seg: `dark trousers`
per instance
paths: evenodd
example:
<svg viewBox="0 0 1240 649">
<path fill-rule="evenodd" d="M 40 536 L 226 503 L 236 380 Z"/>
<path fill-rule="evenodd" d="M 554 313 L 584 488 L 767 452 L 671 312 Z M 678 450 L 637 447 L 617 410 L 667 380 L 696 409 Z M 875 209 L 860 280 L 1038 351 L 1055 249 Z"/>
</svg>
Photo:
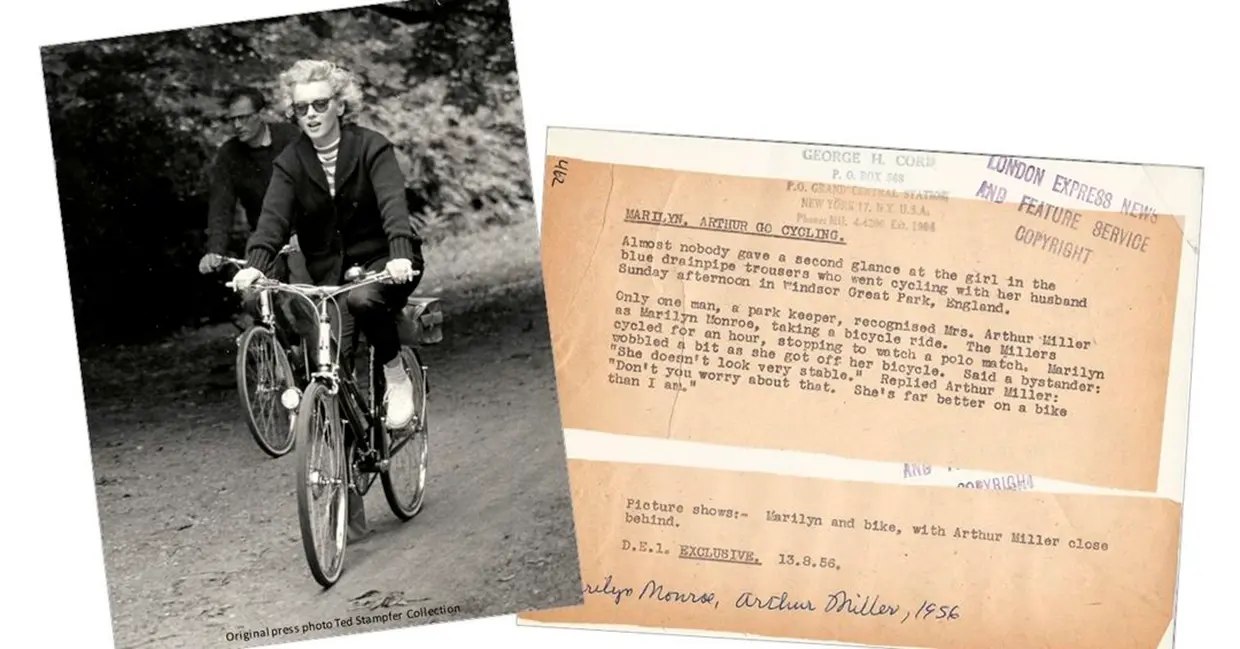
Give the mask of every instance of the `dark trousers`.
<svg viewBox="0 0 1240 649">
<path fill-rule="evenodd" d="M 386 364 L 398 356 L 400 349 L 398 329 L 400 313 L 420 282 L 421 275 L 417 274 L 408 282 L 401 284 L 372 284 L 349 291 L 344 297 L 345 307 L 341 320 L 341 340 L 346 342 L 346 349 L 356 354 L 358 333 L 362 334 L 373 350 L 375 364 Z M 390 258 L 384 257 L 367 263 L 364 267 L 367 271 L 382 271 Z M 423 270 L 420 259 L 413 259 L 413 267 L 415 271 Z"/>
<path fill-rule="evenodd" d="M 351 371 L 360 352 L 359 333 L 374 351 L 376 364 L 385 364 L 398 356 L 400 348 L 398 325 L 402 310 L 420 282 L 420 273 L 404 284 L 371 284 L 357 288 L 336 297 L 335 303 L 339 310 L 329 303 L 328 309 L 333 321 L 333 332 L 340 347 L 340 363 Z M 313 355 L 318 346 L 316 319 L 308 301 L 294 296 L 281 308 L 293 323 L 293 330 L 306 341 L 305 348 Z M 363 264 L 366 271 L 382 271 L 389 259 L 385 256 Z M 415 272 L 423 270 L 423 260 L 418 256 L 412 260 Z"/>
</svg>

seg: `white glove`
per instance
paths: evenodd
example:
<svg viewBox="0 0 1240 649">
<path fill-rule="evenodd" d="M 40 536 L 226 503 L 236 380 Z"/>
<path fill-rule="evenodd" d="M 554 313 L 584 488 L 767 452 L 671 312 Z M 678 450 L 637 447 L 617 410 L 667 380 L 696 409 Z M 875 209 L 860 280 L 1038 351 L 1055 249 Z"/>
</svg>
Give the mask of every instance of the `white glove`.
<svg viewBox="0 0 1240 649">
<path fill-rule="evenodd" d="M 408 259 L 402 258 L 396 258 L 387 262 L 385 269 L 391 276 L 393 282 L 398 283 L 405 283 L 409 281 L 413 278 L 412 262 Z"/>
<path fill-rule="evenodd" d="M 247 289 L 256 281 L 264 276 L 259 270 L 250 267 L 246 267 L 237 272 L 232 279 L 234 289 L 239 291 Z"/>
</svg>

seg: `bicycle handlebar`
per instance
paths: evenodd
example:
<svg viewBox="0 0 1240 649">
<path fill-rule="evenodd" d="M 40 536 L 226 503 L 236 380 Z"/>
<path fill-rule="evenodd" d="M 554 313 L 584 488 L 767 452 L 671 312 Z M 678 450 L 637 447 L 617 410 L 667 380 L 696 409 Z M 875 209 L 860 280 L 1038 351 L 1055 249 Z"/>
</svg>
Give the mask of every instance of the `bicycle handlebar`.
<svg viewBox="0 0 1240 649">
<path fill-rule="evenodd" d="M 248 262 L 244 259 L 221 255 L 221 261 L 224 263 L 229 263 L 239 267 L 243 268 L 248 266 Z M 294 252 L 298 252 L 299 248 L 290 244 L 285 244 L 277 254 L 277 256 L 281 256 L 288 255 Z"/>
<path fill-rule="evenodd" d="M 387 270 L 364 273 L 355 267 L 346 273 L 346 280 L 351 274 L 356 278 L 339 285 L 290 284 L 267 278 L 262 278 L 255 280 L 251 287 L 257 289 L 265 289 L 296 294 L 308 298 L 329 298 L 349 290 L 375 283 L 391 281 L 391 275 Z M 224 284 L 230 288 L 237 290 L 234 282 L 229 281 Z M 420 276 L 420 271 L 415 269 L 412 276 Z"/>
<path fill-rule="evenodd" d="M 291 284 L 263 277 L 256 279 L 248 288 L 263 291 L 282 292 L 298 296 L 308 302 L 312 309 L 318 313 L 319 327 L 327 326 L 330 317 L 327 312 L 326 301 L 334 301 L 335 296 L 353 289 L 376 283 L 391 281 L 391 273 L 385 270 L 366 273 L 359 266 L 353 266 L 345 274 L 345 284 L 320 286 L 305 284 Z M 227 281 L 225 285 L 238 291 L 234 281 Z M 336 347 L 335 354 L 338 364 L 341 351 L 340 347 Z M 415 277 L 421 275 L 421 270 L 414 269 L 411 274 Z M 320 354 L 324 353 L 324 348 L 320 346 Z"/>
</svg>

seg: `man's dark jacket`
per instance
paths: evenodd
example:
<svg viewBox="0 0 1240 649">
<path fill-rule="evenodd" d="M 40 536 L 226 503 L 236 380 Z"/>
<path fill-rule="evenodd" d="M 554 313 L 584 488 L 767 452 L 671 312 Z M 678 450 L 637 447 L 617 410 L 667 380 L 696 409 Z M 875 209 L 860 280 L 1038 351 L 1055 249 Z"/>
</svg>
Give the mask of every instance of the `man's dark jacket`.
<svg viewBox="0 0 1240 649">
<path fill-rule="evenodd" d="M 220 147 L 210 171 L 210 194 L 208 212 L 208 251 L 218 254 L 228 254 L 233 219 L 237 202 L 244 208 L 251 229 L 255 228 L 272 171 L 274 159 L 302 133 L 295 125 L 283 122 L 268 124 L 272 140 L 267 146 L 253 147 L 233 137 Z"/>
<path fill-rule="evenodd" d="M 292 233 L 296 233 L 312 281 L 316 284 L 335 284 L 341 282 L 344 269 L 355 264 L 364 265 L 383 257 L 412 259 L 416 268 L 421 267 L 421 239 L 413 227 L 406 202 L 404 177 L 390 141 L 378 132 L 350 123 L 342 126 L 335 175 L 336 195 L 330 195 L 326 177 L 311 140 L 303 134 L 277 157 L 257 225 L 247 244 L 247 260 L 251 266 L 267 274 L 271 262 Z"/>
</svg>

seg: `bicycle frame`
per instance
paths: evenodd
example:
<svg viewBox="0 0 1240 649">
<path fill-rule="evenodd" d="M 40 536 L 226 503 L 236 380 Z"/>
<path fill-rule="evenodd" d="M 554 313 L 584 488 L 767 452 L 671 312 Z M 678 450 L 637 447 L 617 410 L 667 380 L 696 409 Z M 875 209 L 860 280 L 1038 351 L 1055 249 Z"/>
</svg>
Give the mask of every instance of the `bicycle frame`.
<svg viewBox="0 0 1240 649">
<path fill-rule="evenodd" d="M 362 423 L 366 432 L 372 432 L 375 424 L 373 407 L 363 408 L 358 404 L 362 399 L 352 376 L 341 376 L 339 358 L 346 341 L 337 341 L 334 351 L 332 333 L 333 323 L 329 313 L 328 304 L 334 304 L 334 294 L 320 298 L 315 305 L 318 331 L 316 355 L 316 369 L 311 374 L 311 379 L 327 383 L 330 395 L 341 395 L 346 420 L 351 423 Z M 369 441 L 363 442 L 366 446 L 370 446 Z M 345 290 L 349 290 L 357 286 L 350 286 Z M 339 313 L 339 305 L 335 307 Z M 359 433 L 364 431 L 353 431 Z"/>
<path fill-rule="evenodd" d="M 270 287 L 258 287 L 259 322 L 283 339 L 283 334 L 278 330 Z M 243 268 L 248 267 L 248 263 L 245 259 L 223 256 L 221 261 Z M 277 257 L 286 257 L 300 249 L 290 244 L 285 246 L 277 253 Z M 303 349 L 301 355 L 307 370 L 306 380 L 309 380 L 309 352 Z M 231 286 L 231 282 L 227 282 L 225 286 Z"/>
<path fill-rule="evenodd" d="M 349 541 L 343 525 L 360 534 L 367 530 L 364 497 L 376 482 L 381 482 L 389 506 L 400 520 L 408 521 L 419 512 L 424 498 L 427 448 L 416 455 L 416 490 L 405 497 L 395 484 L 389 460 L 405 441 L 397 442 L 393 431 L 388 430 L 381 414 L 384 408 L 379 397 L 384 377 L 376 365 L 373 346 L 369 349 L 366 365 L 372 389 L 366 399 L 354 366 L 360 330 L 353 337 L 335 336 L 332 309 L 343 315 L 335 297 L 366 285 L 391 279 L 387 272 L 365 274 L 358 267 L 348 269 L 340 286 L 296 285 L 260 278 L 255 283 L 255 289 L 295 295 L 309 303 L 315 312 L 317 340 L 306 343 L 308 380 L 303 394 L 298 386 L 288 387 L 282 399 L 286 408 L 298 410 L 294 444 L 297 454 L 297 499 L 303 549 L 315 580 L 326 588 L 335 584 L 343 569 L 344 551 Z M 316 502 L 325 490 L 329 499 L 329 516 L 336 516 L 331 549 L 319 547 L 326 538 L 314 523 L 319 517 Z M 400 352 L 409 371 L 425 376 L 425 367 L 403 338 Z M 425 423 L 412 428 L 408 440 L 426 440 Z M 317 450 L 342 458 L 319 467 Z M 318 429 L 325 423 L 329 428 L 327 437 Z M 320 416 L 320 407 L 328 410 L 326 417 Z M 344 366 L 340 354 L 346 354 Z"/>
<path fill-rule="evenodd" d="M 326 383 L 330 395 L 340 395 L 347 428 L 351 429 L 363 457 L 370 459 L 377 453 L 379 440 L 374 437 L 380 429 L 376 402 L 367 403 L 365 408 L 361 405 L 364 400 L 352 376 L 341 376 L 340 357 L 345 341 L 339 341 L 333 350 L 333 324 L 329 306 L 334 306 L 338 314 L 341 309 L 334 299 L 339 295 L 366 285 L 390 280 L 390 275 L 385 271 L 364 275 L 360 268 L 353 267 L 345 275 L 346 283 L 338 286 L 320 286 L 288 284 L 272 280 L 260 280 L 254 285 L 265 297 L 274 291 L 284 292 L 307 300 L 316 312 L 318 333 L 315 354 L 315 369 L 310 375 L 310 380 Z M 295 410 L 300 404 L 301 391 L 294 387 L 287 389 L 281 400 L 286 409 Z M 368 371 L 373 372 L 373 350 L 371 350 Z M 392 450 L 393 455 L 407 440 L 402 440 L 401 444 Z"/>
<path fill-rule="evenodd" d="M 269 290 L 258 290 L 259 301 L 260 321 L 266 326 L 270 328 L 274 331 L 276 324 L 273 306 Z M 226 263 L 230 263 L 240 268 L 244 268 L 248 266 L 248 262 L 243 259 L 225 256 L 221 259 Z M 277 256 L 286 256 L 299 249 L 287 244 L 277 254 Z"/>
</svg>

